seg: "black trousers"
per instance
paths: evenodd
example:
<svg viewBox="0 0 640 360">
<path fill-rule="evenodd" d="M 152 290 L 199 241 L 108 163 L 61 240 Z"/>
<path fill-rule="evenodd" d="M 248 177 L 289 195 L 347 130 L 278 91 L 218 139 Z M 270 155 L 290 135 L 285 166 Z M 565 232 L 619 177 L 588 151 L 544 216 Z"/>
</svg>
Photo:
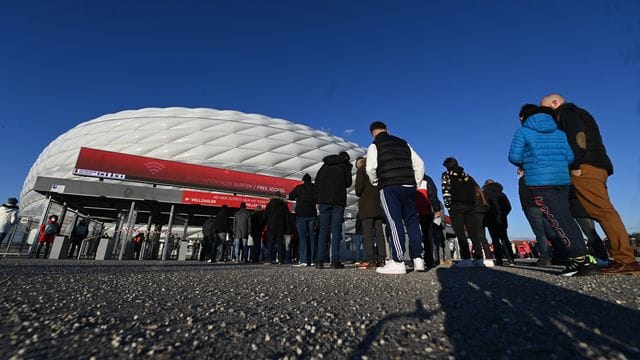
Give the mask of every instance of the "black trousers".
<svg viewBox="0 0 640 360">
<path fill-rule="evenodd" d="M 506 257 L 506 260 L 510 263 L 514 263 L 514 255 L 510 241 L 508 237 L 507 231 L 507 227 L 495 226 L 487 226 L 493 243 L 495 256 L 496 260 L 500 262 Z"/>
<path fill-rule="evenodd" d="M 422 232 L 423 238 L 424 259 L 426 267 L 430 268 L 434 266 L 434 254 L 433 252 L 434 244 L 433 240 L 434 214 L 429 215 L 419 215 L 419 219 L 420 227 Z"/>
<path fill-rule="evenodd" d="M 473 255 L 474 259 L 483 259 L 482 246 L 482 242 L 478 232 L 477 218 L 475 210 L 475 204 L 470 203 L 468 204 L 453 204 L 449 211 L 454 231 L 458 240 L 460 253 L 462 259 L 471 259 L 471 252 L 470 254 L 466 233 L 471 238 L 473 250 Z"/>
<path fill-rule="evenodd" d="M 382 218 L 366 218 L 362 220 L 362 229 L 364 245 L 365 261 L 370 262 L 384 262 L 386 257 L 386 240 L 383 227 L 384 219 Z"/>
</svg>

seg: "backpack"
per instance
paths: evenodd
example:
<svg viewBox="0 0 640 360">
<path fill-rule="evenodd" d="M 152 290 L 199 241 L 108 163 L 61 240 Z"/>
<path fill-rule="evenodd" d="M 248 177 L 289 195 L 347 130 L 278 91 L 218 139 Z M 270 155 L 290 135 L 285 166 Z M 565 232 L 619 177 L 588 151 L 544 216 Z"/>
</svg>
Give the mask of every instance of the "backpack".
<svg viewBox="0 0 640 360">
<path fill-rule="evenodd" d="M 44 233 L 48 235 L 56 234 L 58 229 L 58 225 L 55 223 L 50 223 L 48 224 L 47 224 L 44 230 Z"/>
</svg>

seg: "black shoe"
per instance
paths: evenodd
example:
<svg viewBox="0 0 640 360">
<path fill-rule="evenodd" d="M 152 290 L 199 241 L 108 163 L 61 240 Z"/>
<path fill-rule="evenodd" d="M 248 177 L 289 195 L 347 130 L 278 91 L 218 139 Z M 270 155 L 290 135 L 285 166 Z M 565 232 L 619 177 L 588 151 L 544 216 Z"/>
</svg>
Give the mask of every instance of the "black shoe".
<svg viewBox="0 0 640 360">
<path fill-rule="evenodd" d="M 586 255 L 579 258 L 571 258 L 569 259 L 565 268 L 559 275 L 567 277 L 576 276 L 584 276 L 593 275 L 599 273 L 600 269 L 596 266 L 596 262 L 594 257 L 590 255 Z"/>
<path fill-rule="evenodd" d="M 551 260 L 549 259 L 538 259 L 535 265 L 537 267 L 544 267 L 542 268 L 551 267 L 552 265 Z"/>
<path fill-rule="evenodd" d="M 335 262 L 332 262 L 331 267 L 334 269 L 343 269 L 345 268 L 344 264 L 343 264 L 339 261 Z"/>
<path fill-rule="evenodd" d="M 318 262 L 315 264 L 315 268 L 318 269 L 322 269 L 324 268 L 324 264 L 322 262 Z"/>
</svg>

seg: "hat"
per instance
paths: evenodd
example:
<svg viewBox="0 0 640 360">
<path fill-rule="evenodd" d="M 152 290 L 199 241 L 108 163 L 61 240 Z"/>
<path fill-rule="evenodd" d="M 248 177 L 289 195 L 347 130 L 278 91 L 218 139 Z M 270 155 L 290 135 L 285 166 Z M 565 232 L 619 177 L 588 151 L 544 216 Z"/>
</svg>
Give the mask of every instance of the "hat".
<svg viewBox="0 0 640 360">
<path fill-rule="evenodd" d="M 11 205 L 15 205 L 19 202 L 18 201 L 16 198 L 10 197 L 12 198 L 8 198 L 7 203 Z"/>
<path fill-rule="evenodd" d="M 343 151 L 339 153 L 339 155 L 346 159 L 348 162 L 350 159 L 350 155 L 345 151 Z"/>
<path fill-rule="evenodd" d="M 458 164 L 457 160 L 453 157 L 449 157 L 444 160 L 443 165 L 445 167 L 449 170 L 453 169 L 454 167 L 458 166 Z"/>
</svg>

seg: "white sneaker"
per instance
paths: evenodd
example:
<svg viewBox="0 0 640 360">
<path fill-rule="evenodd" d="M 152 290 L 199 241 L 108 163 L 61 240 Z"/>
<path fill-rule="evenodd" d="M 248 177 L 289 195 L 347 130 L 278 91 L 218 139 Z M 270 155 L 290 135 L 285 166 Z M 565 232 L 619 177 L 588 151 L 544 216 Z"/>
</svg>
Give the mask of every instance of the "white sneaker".
<svg viewBox="0 0 640 360">
<path fill-rule="evenodd" d="M 406 267 L 404 263 L 405 262 L 397 262 L 392 260 L 388 260 L 385 265 L 384 267 L 380 267 L 376 268 L 376 272 L 382 274 L 406 274 Z"/>
<path fill-rule="evenodd" d="M 474 267 L 475 265 L 473 260 L 469 259 L 462 259 L 454 264 L 452 267 L 459 268 L 465 268 Z"/>
<path fill-rule="evenodd" d="M 424 259 L 418 257 L 413 259 L 414 271 L 421 271 L 419 272 L 425 271 Z"/>
<path fill-rule="evenodd" d="M 483 264 L 486 267 L 494 267 L 495 265 L 494 260 L 492 259 L 484 259 Z"/>
</svg>

